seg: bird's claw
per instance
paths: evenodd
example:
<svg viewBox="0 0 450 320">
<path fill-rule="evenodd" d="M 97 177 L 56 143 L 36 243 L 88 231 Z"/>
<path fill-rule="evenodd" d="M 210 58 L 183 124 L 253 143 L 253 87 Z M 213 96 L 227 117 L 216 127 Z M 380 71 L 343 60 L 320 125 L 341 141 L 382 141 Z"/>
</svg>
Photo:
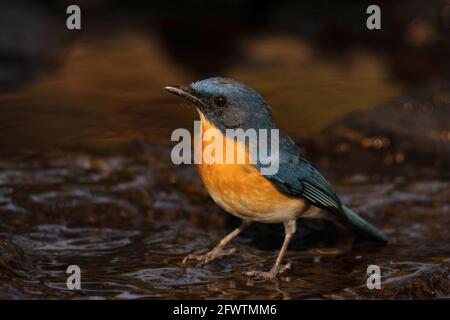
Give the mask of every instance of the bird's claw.
<svg viewBox="0 0 450 320">
<path fill-rule="evenodd" d="M 264 280 L 268 280 L 276 278 L 278 275 L 282 274 L 291 269 L 291 264 L 290 262 L 278 268 L 274 267 L 269 271 L 266 272 L 262 271 L 251 271 L 245 273 L 248 277 L 264 279 Z"/>
<path fill-rule="evenodd" d="M 185 266 L 190 260 L 194 260 L 199 261 L 201 265 L 202 265 L 206 264 L 215 259 L 222 256 L 226 256 L 234 254 L 236 251 L 235 247 L 227 250 L 219 249 L 214 249 L 202 255 L 190 254 L 185 257 L 182 262 Z"/>
</svg>

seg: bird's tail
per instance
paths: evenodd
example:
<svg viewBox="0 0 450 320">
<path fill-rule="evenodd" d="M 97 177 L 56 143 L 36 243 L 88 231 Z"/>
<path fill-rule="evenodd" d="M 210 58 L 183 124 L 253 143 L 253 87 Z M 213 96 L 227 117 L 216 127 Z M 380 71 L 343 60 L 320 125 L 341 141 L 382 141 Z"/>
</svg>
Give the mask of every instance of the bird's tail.
<svg viewBox="0 0 450 320">
<path fill-rule="evenodd" d="M 366 221 L 361 217 L 347 207 L 343 205 L 342 207 L 342 211 L 345 215 L 350 223 L 350 228 L 354 230 L 357 233 L 366 238 L 381 241 L 387 244 L 388 239 L 384 233 Z"/>
</svg>

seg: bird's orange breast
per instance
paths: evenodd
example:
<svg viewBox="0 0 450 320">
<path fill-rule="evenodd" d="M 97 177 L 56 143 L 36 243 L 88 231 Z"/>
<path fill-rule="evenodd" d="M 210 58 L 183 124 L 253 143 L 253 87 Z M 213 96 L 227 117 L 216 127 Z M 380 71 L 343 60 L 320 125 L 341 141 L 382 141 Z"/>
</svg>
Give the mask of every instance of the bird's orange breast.
<svg viewBox="0 0 450 320">
<path fill-rule="evenodd" d="M 209 193 L 216 203 L 232 214 L 244 219 L 252 220 L 271 223 L 282 222 L 296 218 L 305 208 L 305 204 L 303 200 L 298 198 L 288 197 L 276 189 L 268 179 L 261 175 L 258 169 L 249 163 L 249 156 L 244 145 L 233 139 L 228 139 L 222 135 L 224 155 L 225 160 L 226 144 L 232 143 L 235 154 L 239 149 L 243 148 L 246 155 L 246 160 L 245 164 L 208 164 L 207 160 L 208 154 L 202 154 L 202 163 L 198 165 L 200 175 Z M 209 129 L 215 129 L 215 127 L 202 116 L 202 133 Z M 204 150 L 210 143 L 214 143 L 213 139 L 212 141 L 202 141 L 202 149 Z"/>
</svg>

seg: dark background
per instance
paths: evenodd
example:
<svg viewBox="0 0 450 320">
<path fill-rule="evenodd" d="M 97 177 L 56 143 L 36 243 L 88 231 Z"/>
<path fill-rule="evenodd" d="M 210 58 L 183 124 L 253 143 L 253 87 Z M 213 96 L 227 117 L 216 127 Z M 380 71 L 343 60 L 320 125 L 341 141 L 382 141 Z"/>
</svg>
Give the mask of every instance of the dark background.
<svg viewBox="0 0 450 320">
<path fill-rule="evenodd" d="M 175 106 L 175 100 L 162 91 L 162 86 L 169 84 L 184 84 L 209 76 L 229 76 L 245 82 L 259 90 L 272 106 L 280 126 L 297 139 L 313 137 L 331 123 L 356 110 L 363 110 L 431 85 L 447 83 L 450 72 L 449 45 L 450 9 L 448 1 L 378 1 L 382 14 L 382 29 L 371 31 L 366 28 L 366 7 L 372 3 L 361 1 L 227 1 L 213 2 L 200 0 L 179 2 L 173 1 L 5 1 L 0 3 L 0 148 L 2 152 L 64 150 L 82 147 L 114 144 L 143 136 L 157 143 L 167 144 L 172 130 L 178 127 L 189 127 L 196 114 Z M 65 28 L 66 6 L 77 3 L 82 9 L 82 31 L 70 31 Z M 449 133 L 439 125 L 431 124 L 439 130 L 429 134 L 441 137 Z"/>
</svg>

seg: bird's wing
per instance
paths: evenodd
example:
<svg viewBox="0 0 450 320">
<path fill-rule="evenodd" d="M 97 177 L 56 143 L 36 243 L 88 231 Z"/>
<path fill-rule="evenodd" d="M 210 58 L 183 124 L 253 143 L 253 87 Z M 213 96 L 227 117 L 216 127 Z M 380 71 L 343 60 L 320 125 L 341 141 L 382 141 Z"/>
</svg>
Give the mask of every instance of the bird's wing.
<svg viewBox="0 0 450 320">
<path fill-rule="evenodd" d="M 341 213 L 341 204 L 339 199 L 332 187 L 314 166 L 307 161 L 300 152 L 294 141 L 288 136 L 280 132 L 279 135 L 279 169 L 277 173 L 273 175 L 266 175 L 265 177 L 272 182 L 277 189 L 290 196 L 297 197 L 301 197 L 307 200 L 313 205 L 331 212 L 337 214 Z"/>
<path fill-rule="evenodd" d="M 286 135 L 279 131 L 279 169 L 276 174 L 264 176 L 280 191 L 290 196 L 303 198 L 307 200 L 315 206 L 327 210 L 333 214 L 343 222 L 352 230 L 365 238 L 384 242 L 388 242 L 388 238 L 384 234 L 384 233 L 373 226 L 347 207 L 342 205 L 338 197 L 332 187 L 320 173 L 303 157 L 294 141 Z"/>
<path fill-rule="evenodd" d="M 308 201 L 315 206 L 324 209 L 333 214 L 352 230 L 365 238 L 384 242 L 388 241 L 387 237 L 379 230 L 373 226 L 347 207 L 342 205 L 338 197 L 332 187 L 320 173 L 303 156 L 294 141 L 286 135 L 279 131 L 279 169 L 277 173 L 273 175 L 264 175 L 277 189 L 286 194 L 293 197 L 300 197 Z M 259 160 L 257 166 L 260 168 Z"/>
</svg>

